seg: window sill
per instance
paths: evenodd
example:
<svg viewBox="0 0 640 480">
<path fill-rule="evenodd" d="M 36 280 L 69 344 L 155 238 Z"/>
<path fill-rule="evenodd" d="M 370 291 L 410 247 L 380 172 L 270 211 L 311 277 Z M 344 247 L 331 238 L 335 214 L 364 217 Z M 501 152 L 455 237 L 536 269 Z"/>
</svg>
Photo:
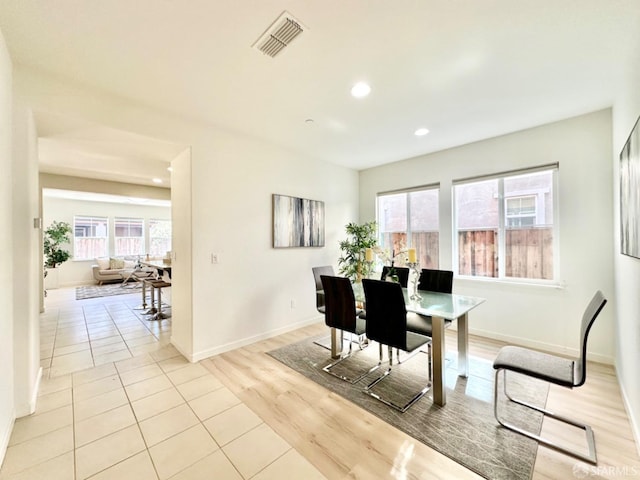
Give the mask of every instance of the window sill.
<svg viewBox="0 0 640 480">
<path fill-rule="evenodd" d="M 465 276 L 456 276 L 454 281 L 465 283 L 478 285 L 477 284 L 482 283 L 490 285 L 494 284 L 499 285 L 507 285 L 517 287 L 521 286 L 525 288 L 529 288 L 558 289 L 562 289 L 566 288 L 566 283 L 563 281 L 558 282 L 554 281 L 540 282 L 529 280 L 513 280 L 497 278 Z"/>
</svg>

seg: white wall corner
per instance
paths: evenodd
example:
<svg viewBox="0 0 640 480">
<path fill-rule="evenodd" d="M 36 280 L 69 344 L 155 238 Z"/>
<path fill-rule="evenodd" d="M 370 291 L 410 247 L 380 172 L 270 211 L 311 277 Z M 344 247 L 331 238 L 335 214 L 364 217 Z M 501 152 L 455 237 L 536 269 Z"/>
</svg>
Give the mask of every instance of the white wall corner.
<svg viewBox="0 0 640 480">
<path fill-rule="evenodd" d="M 14 410 L 10 416 L 9 415 L 8 422 L 4 425 L 2 425 L 2 429 L 0 431 L 0 466 L 3 463 L 13 428 L 16 417 Z"/>
<path fill-rule="evenodd" d="M 173 335 L 172 335 L 170 339 L 170 344 L 186 359 L 192 363 L 194 363 L 198 360 L 194 360 L 194 355 L 190 354 L 192 353 L 187 353 L 188 351 L 189 350 L 180 345 Z"/>
<path fill-rule="evenodd" d="M 16 403 L 16 417 L 19 418 L 30 415 L 34 413 L 36 409 L 38 396 L 43 372 L 43 368 L 41 366 L 38 370 L 34 383 L 33 387 L 30 389 L 31 393 L 30 397 L 27 401 L 20 404 Z"/>
</svg>

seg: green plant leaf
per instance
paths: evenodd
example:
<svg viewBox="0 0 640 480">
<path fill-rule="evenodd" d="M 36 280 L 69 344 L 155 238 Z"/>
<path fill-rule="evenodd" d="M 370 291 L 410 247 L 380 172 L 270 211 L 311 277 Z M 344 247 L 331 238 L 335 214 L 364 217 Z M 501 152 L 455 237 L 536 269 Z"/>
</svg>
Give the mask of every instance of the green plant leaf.
<svg viewBox="0 0 640 480">
<path fill-rule="evenodd" d="M 54 268 L 63 263 L 71 258 L 71 253 L 59 247 L 62 245 L 70 242 L 70 235 L 72 231 L 71 225 L 66 222 L 59 222 L 55 221 L 44 231 L 43 242 L 43 251 L 45 258 L 45 267 L 50 268 Z"/>
</svg>

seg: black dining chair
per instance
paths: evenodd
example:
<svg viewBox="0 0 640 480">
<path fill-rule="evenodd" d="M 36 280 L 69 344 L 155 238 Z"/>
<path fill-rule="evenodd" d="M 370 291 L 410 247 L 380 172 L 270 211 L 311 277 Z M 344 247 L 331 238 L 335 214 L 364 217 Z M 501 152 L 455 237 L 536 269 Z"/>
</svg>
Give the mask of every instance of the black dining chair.
<svg viewBox="0 0 640 480">
<path fill-rule="evenodd" d="M 383 345 L 387 345 L 389 362 L 387 370 L 367 386 L 364 391 L 380 401 L 404 413 L 432 387 L 430 382 L 419 391 L 404 405 L 399 405 L 372 392 L 372 388 L 391 374 L 393 362 L 393 348 L 409 353 L 418 353 L 420 348 L 431 341 L 429 337 L 412 332 L 407 329 L 408 318 L 416 314 L 407 312 L 401 284 L 393 282 L 386 282 L 378 280 L 363 279 L 362 284 L 364 289 L 367 312 L 366 331 L 368 339 L 379 343 L 379 365 L 383 364 Z"/>
<path fill-rule="evenodd" d="M 312 271 L 314 276 L 315 283 L 316 297 L 316 307 L 319 313 L 325 313 L 325 307 L 323 287 L 321 279 L 321 275 L 334 276 L 335 274 L 332 265 L 312 267 Z"/>
<path fill-rule="evenodd" d="M 452 293 L 453 277 L 453 272 L 446 270 L 422 269 L 419 279 L 418 290 L 425 291 L 431 291 L 441 293 Z M 409 320 L 407 330 L 431 337 L 432 335 L 432 320 L 431 316 L 423 315 L 417 315 Z M 445 319 L 445 328 L 449 327 L 453 321 Z"/>
<path fill-rule="evenodd" d="M 440 293 L 452 293 L 453 279 L 453 271 L 432 269 L 422 269 L 421 272 L 418 283 L 418 290 L 439 292 Z"/>
<path fill-rule="evenodd" d="M 332 329 L 331 342 L 332 358 L 340 351 L 338 360 L 324 367 L 324 371 L 334 376 L 350 383 L 355 383 L 371 371 L 378 367 L 371 368 L 353 378 L 332 371 L 333 368 L 352 356 L 353 350 L 352 346 L 354 342 L 352 334 L 357 336 L 360 349 L 365 348 L 361 341 L 366 331 L 366 322 L 358 316 L 362 311 L 356 308 L 354 293 L 350 280 L 343 277 L 321 275 L 321 280 L 324 292 L 325 306 L 325 323 Z M 343 346 L 343 335 L 346 331 L 350 336 L 348 353 L 344 354 L 342 350 Z M 341 333 L 338 338 L 337 332 Z"/>
<path fill-rule="evenodd" d="M 407 288 L 410 270 L 408 267 L 397 267 L 383 266 L 380 280 L 385 281 L 390 274 L 394 273 L 398 277 L 398 281 L 402 287 Z"/>
<path fill-rule="evenodd" d="M 593 431 L 590 426 L 564 416 L 559 415 L 540 407 L 515 398 L 507 392 L 507 372 L 509 371 L 536 378 L 551 383 L 572 389 L 583 385 L 586 381 L 587 353 L 587 343 L 588 335 L 595 320 L 607 302 L 601 291 L 597 291 L 584 312 L 582 317 L 579 341 L 579 358 L 566 358 L 526 348 L 514 346 L 505 346 L 500 349 L 493 365 L 495 370 L 494 395 L 494 415 L 499 424 L 508 429 L 533 439 L 551 448 L 595 465 L 597 461 Z M 508 402 L 515 403 L 567 424 L 577 427 L 585 432 L 587 443 L 588 453 L 586 454 L 561 446 L 555 442 L 507 422 L 499 417 L 498 407 L 499 373 L 503 373 L 503 390 Z"/>
</svg>

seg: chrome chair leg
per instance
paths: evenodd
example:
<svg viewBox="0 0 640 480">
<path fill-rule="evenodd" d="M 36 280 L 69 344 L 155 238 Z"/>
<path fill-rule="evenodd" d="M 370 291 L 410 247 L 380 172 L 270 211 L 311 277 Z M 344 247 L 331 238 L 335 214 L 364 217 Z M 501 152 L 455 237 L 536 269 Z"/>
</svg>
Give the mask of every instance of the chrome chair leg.
<svg viewBox="0 0 640 480">
<path fill-rule="evenodd" d="M 142 304 L 138 306 L 134 307 L 134 310 L 145 310 L 147 309 L 146 296 L 146 284 L 144 280 L 142 280 L 142 290 L 141 288 L 142 294 Z"/>
<path fill-rule="evenodd" d="M 349 351 L 344 355 L 341 353 L 337 355 L 337 360 L 325 366 L 322 370 L 327 373 L 351 384 L 355 384 L 367 375 L 380 367 L 381 362 L 353 378 L 336 373 L 332 369 L 351 357 L 353 353 L 352 344 L 353 346 L 354 341 L 351 333 L 349 333 Z M 343 344 L 343 336 L 344 332 L 340 329 L 340 340 L 342 346 Z M 337 330 L 336 328 L 331 330 Z"/>
<path fill-rule="evenodd" d="M 151 290 L 151 296 L 150 294 L 151 300 L 151 308 L 144 312 L 145 315 L 155 315 L 158 311 L 155 305 L 155 289 L 152 284 L 148 284 Z"/>
<path fill-rule="evenodd" d="M 153 289 L 158 291 L 158 295 L 157 312 L 151 319 L 152 320 L 162 320 L 170 317 L 170 315 L 168 315 L 162 311 L 162 287 L 158 287 Z"/>
<path fill-rule="evenodd" d="M 594 465 L 598 464 L 597 463 L 594 432 L 590 426 L 567 417 L 556 414 L 543 408 L 515 398 L 510 395 L 507 390 L 507 369 L 497 369 L 495 374 L 494 397 L 494 415 L 499 424 L 508 429 L 532 439 L 546 446 Z M 585 432 L 587 443 L 588 453 L 586 454 L 561 446 L 557 443 L 541 436 L 520 428 L 499 418 L 498 409 L 498 381 L 500 372 L 503 372 L 503 391 L 508 401 L 512 402 L 541 413 L 546 416 L 581 429 Z"/>
<path fill-rule="evenodd" d="M 389 366 L 385 372 L 365 387 L 364 392 L 385 404 L 403 413 L 406 411 L 421 398 L 431 389 L 431 374 L 429 371 L 429 382 L 406 403 L 402 406 L 390 401 L 371 391 L 371 389 L 389 375 L 391 374 L 393 362 L 393 348 L 389 347 L 388 346 Z M 421 349 L 416 349 L 415 351 L 410 353 L 409 356 L 400 362 L 399 357 L 399 350 L 397 354 L 398 360 L 398 364 L 405 362 L 410 358 L 421 352 L 424 353 Z M 380 344 L 378 367 L 383 363 L 383 355 L 382 344 Z"/>
</svg>

